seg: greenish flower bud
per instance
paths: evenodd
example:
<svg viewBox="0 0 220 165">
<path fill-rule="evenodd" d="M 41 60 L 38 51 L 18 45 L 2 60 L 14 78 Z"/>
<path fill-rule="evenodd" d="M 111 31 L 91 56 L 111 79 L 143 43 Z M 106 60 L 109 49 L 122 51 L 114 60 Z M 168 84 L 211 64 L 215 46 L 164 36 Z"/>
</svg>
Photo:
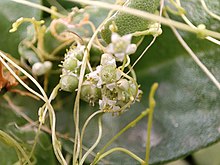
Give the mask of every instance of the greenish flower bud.
<svg viewBox="0 0 220 165">
<path fill-rule="evenodd" d="M 78 78 L 74 75 L 63 75 L 65 76 L 61 76 L 60 82 L 61 90 L 69 92 L 74 92 L 78 86 Z"/>
<path fill-rule="evenodd" d="M 79 60 L 80 61 L 82 61 L 85 48 L 85 46 L 81 45 L 76 46 L 78 47 L 73 47 L 67 52 L 66 57 L 73 57 Z"/>
<path fill-rule="evenodd" d="M 104 65 L 100 72 L 100 76 L 103 82 L 107 83 L 111 83 L 116 81 L 117 79 L 117 73 L 116 69 L 114 65 L 106 65 L 105 67 Z"/>
<path fill-rule="evenodd" d="M 78 63 L 77 59 L 69 57 L 70 58 L 65 59 L 63 63 L 63 67 L 68 70 L 73 71 L 78 67 Z"/>
<path fill-rule="evenodd" d="M 84 84 L 86 85 L 82 85 L 81 91 L 80 95 L 81 94 L 80 98 L 84 101 L 88 102 L 89 103 L 90 103 L 93 107 L 95 103 L 98 102 L 101 97 L 101 89 L 96 87 L 95 85 L 89 84 Z"/>
<path fill-rule="evenodd" d="M 83 57 L 83 53 L 78 53 L 76 55 L 75 53 L 75 57 L 79 60 L 82 61 Z"/>
</svg>

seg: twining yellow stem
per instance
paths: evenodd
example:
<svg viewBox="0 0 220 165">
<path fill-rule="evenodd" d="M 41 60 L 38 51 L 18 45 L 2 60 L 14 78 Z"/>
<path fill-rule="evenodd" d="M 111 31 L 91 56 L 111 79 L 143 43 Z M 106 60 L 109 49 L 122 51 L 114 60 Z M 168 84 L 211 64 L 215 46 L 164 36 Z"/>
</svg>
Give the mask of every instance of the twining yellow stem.
<svg viewBox="0 0 220 165">
<path fill-rule="evenodd" d="M 157 36 L 154 36 L 152 40 L 149 45 L 148 45 L 137 59 L 136 61 L 135 59 L 135 61 L 129 69 L 129 70 L 126 74 L 130 73 L 131 71 L 138 62 L 139 60 L 140 62 L 140 60 L 145 54 L 148 50 L 154 43 L 156 40 Z M 159 15 L 162 16 L 162 13 L 164 5 L 164 0 L 161 0 L 160 12 Z M 160 27 L 158 25 L 158 31 Z"/>
<path fill-rule="evenodd" d="M 196 55 L 187 44 L 180 35 L 177 30 L 173 27 L 171 27 L 172 30 L 181 44 L 193 59 L 196 63 L 201 69 L 208 77 L 215 85 L 218 89 L 219 91 L 220 89 L 220 84 L 213 74 L 208 70 L 208 69 L 200 60 Z"/>
<path fill-rule="evenodd" d="M 90 5 L 97 6 L 103 8 L 115 10 L 121 11 L 129 14 L 144 18 L 148 20 L 155 21 L 157 21 L 163 24 L 168 26 L 172 26 L 182 30 L 194 33 L 202 33 L 200 32 L 202 31 L 191 27 L 190 26 L 180 22 L 172 20 L 156 15 L 146 12 L 131 8 L 123 6 L 111 4 L 103 2 L 86 0 L 69 0 L 67 1 L 77 2 Z M 205 29 L 203 31 L 202 29 L 203 34 L 209 36 L 220 39 L 220 33 L 213 31 Z"/>
<path fill-rule="evenodd" d="M 102 159 L 112 153 L 116 151 L 118 151 L 123 152 L 127 154 L 136 160 L 141 164 L 144 164 L 144 160 L 143 160 L 139 157 L 130 151 L 124 148 L 116 147 L 117 148 L 113 148 L 101 155 L 97 161 L 96 160 L 95 164 Z"/>
<path fill-rule="evenodd" d="M 201 69 L 208 77 L 214 84 L 220 91 L 220 84 L 219 82 L 215 77 L 208 69 L 200 60 L 188 45 L 183 39 L 176 29 L 175 27 L 171 26 L 170 26 L 175 35 L 180 43 L 185 49 L 193 59 L 196 63 Z M 169 17 L 167 13 L 166 12 L 165 15 L 168 19 Z"/>
<path fill-rule="evenodd" d="M 200 0 L 201 3 L 206 12 L 211 16 L 219 21 L 220 21 L 220 16 L 216 14 L 209 10 L 204 0 Z"/>
<path fill-rule="evenodd" d="M 1 51 L 0 54 L 0 60 L 2 63 L 16 79 L 18 82 L 22 84 L 22 86 L 23 86 L 32 93 L 34 94 L 43 100 L 46 104 L 46 106 L 49 110 L 50 123 L 52 132 L 52 142 L 55 154 L 59 162 L 64 165 L 68 165 L 67 164 L 61 152 L 61 147 L 55 133 L 55 129 L 56 125 L 55 126 L 56 120 L 56 118 L 54 110 L 44 90 L 38 82 L 26 71 L 15 63 L 3 53 Z M 42 94 L 42 95 L 36 92 L 25 84 L 15 73 L 10 67 L 3 59 L 3 58 L 17 69 L 23 73 L 26 76 L 35 84 Z"/>
<path fill-rule="evenodd" d="M 88 156 L 94 149 L 98 144 L 100 142 L 102 134 L 102 125 L 101 121 L 102 119 L 102 115 L 100 115 L 98 119 L 98 122 L 99 132 L 97 140 L 95 142 L 84 155 L 81 160 L 79 164 L 79 165 L 83 165 L 84 163 L 84 162 Z"/>
<path fill-rule="evenodd" d="M 81 141 L 81 145 L 82 147 L 82 143 L 86 128 L 91 120 L 97 115 L 101 113 L 104 113 L 102 112 L 104 111 L 100 110 L 95 112 L 91 115 L 90 115 L 84 124 L 82 128 L 81 134 L 81 138 L 80 143 Z M 82 155 L 82 151 L 81 149 L 79 159 L 81 159 Z"/>
<path fill-rule="evenodd" d="M 86 67 L 87 62 L 89 57 L 89 52 L 92 46 L 92 44 L 95 40 L 99 32 L 103 26 L 107 19 L 105 19 L 94 32 L 93 35 L 89 41 L 89 42 L 84 53 L 84 54 L 80 71 L 79 82 L 78 86 L 78 90 L 76 96 L 74 107 L 74 115 L 75 131 L 75 140 L 73 152 L 73 165 L 75 165 L 80 154 L 80 151 L 82 147 L 80 144 L 81 144 L 80 139 L 79 122 L 79 112 L 80 96 L 81 88 L 84 78 Z"/>
<path fill-rule="evenodd" d="M 185 14 L 186 13 L 180 13 L 180 15 L 185 22 L 191 27 L 196 29 L 201 30 L 202 35 L 204 35 L 203 32 L 203 31 L 204 30 L 200 29 L 193 24 L 192 23 L 187 17 Z M 210 36 L 205 36 L 205 39 L 209 40 L 209 41 L 214 43 L 218 45 L 220 45 L 220 41 Z M 176 7 L 181 8 L 182 8 L 181 5 L 181 4 L 180 0 L 176 0 L 176 5 L 179 5 Z"/>
</svg>

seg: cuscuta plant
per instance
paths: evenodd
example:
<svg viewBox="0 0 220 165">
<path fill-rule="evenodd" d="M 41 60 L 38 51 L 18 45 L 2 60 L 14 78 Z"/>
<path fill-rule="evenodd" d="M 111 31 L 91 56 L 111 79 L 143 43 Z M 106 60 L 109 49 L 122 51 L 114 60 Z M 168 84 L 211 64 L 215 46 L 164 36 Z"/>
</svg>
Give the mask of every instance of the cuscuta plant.
<svg viewBox="0 0 220 165">
<path fill-rule="evenodd" d="M 106 153 L 105 155 L 107 155 L 113 151 L 119 150 L 117 151 L 124 151 L 129 154 L 130 154 L 130 152 L 122 149 L 116 149 L 116 150 L 112 150 Z M 52 98 L 53 100 L 56 94 L 53 94 L 50 100 L 51 102 Z M 85 58 L 84 61 L 85 65 L 87 61 L 88 62 L 86 59 L 85 55 L 83 58 Z M 196 30 L 194 29 L 195 30 L 190 30 L 196 32 L 200 33 L 202 31 L 199 32 L 199 29 L 198 32 L 196 28 Z M 55 91 L 55 93 L 59 90 L 56 90 L 60 87 L 58 85 Z M 81 76 L 81 87 L 82 85 L 83 79 Z M 202 32 L 209 32 L 207 31 L 203 29 Z M 85 54 L 88 53 L 88 49 L 87 51 L 86 49 Z M 84 66 L 84 70 L 85 72 L 85 68 Z M 102 125 L 101 124 L 99 121 L 100 124 L 98 125 Z M 142 164 L 144 162 L 143 160 Z M 189 28 L 188 30 L 190 31 Z M 26 74 L 25 71 L 24 73 Z M 149 157 L 149 152 L 148 155 Z M 102 157 L 104 157 L 103 155 Z M 148 130 L 149 132 L 149 129 Z"/>
<path fill-rule="evenodd" d="M 107 74 L 109 74 L 108 70 L 109 72 L 108 68 L 105 72 L 105 69 L 103 69 L 104 71 L 103 70 L 101 76 L 107 83 L 108 81 L 111 82 L 113 81 L 108 79 L 110 78 L 111 80 L 112 76 Z M 27 19 L 23 19 L 23 18 L 19 20 L 14 24 L 13 25 L 13 30 L 10 31 L 12 31 L 16 30 L 17 26 L 21 24 L 23 20 L 31 21 L 33 20 L 33 23 L 35 24 L 35 20 L 32 19 L 32 20 Z M 35 70 L 37 70 L 36 73 L 39 73 L 39 71 L 40 70 L 34 69 L 38 67 L 33 67 L 37 64 L 39 63 L 35 63 L 32 68 L 32 73 Z M 123 84 L 125 83 L 120 83 L 120 86 L 122 86 L 118 88 L 122 89 L 125 88 L 129 88 L 129 86 L 127 87 L 122 87 L 124 86 Z M 126 79 L 123 79 L 121 80 L 126 82 L 125 84 L 126 86 L 129 85 L 129 81 L 128 83 Z M 132 45 L 135 48 L 133 48 L 134 50 L 131 50 L 131 52 L 132 54 L 135 50 L 136 48 Z M 111 108 L 113 107 L 108 107 L 109 111 L 112 112 Z M 66 70 L 65 65 L 66 67 L 65 63 L 66 64 L 64 60 L 64 70 L 65 68 Z M 107 60 L 106 62 L 102 62 L 102 64 L 107 63 Z M 121 58 L 123 59 L 119 59 L 123 61 L 125 59 Z M 43 122 L 44 119 L 38 119 L 41 120 Z M 124 52 L 128 54 L 130 52 Z M 39 69 L 42 69 L 42 67 L 39 67 Z M 40 72 L 43 74 L 44 74 L 43 72 L 45 71 Z M 124 67 L 123 69 L 124 65 L 122 68 L 124 71 Z M 138 88 L 136 87 L 133 89 L 136 90 L 135 88 Z M 61 88 L 62 90 L 62 86 L 61 84 Z M 125 76 L 126 78 L 126 75 L 122 75 Z M 132 100 L 130 101 L 133 101 L 133 97 Z M 128 37 L 131 38 L 131 37 L 132 36 Z M 124 45 L 119 45 L 122 46 Z M 125 53 L 124 56 L 126 55 Z M 108 75 L 107 77 L 105 76 Z M 62 81 L 62 76 L 61 79 Z M 39 113 L 41 112 L 40 110 Z M 119 51 L 118 53 L 120 53 Z M 114 65 L 116 65 L 115 63 Z M 68 67 L 67 69 L 69 69 Z M 130 77 L 129 79 L 131 79 Z M 135 93 L 137 93 L 136 91 Z M 125 43 L 126 45 L 126 42 Z M 114 70 L 114 67 L 113 68 Z"/>
</svg>

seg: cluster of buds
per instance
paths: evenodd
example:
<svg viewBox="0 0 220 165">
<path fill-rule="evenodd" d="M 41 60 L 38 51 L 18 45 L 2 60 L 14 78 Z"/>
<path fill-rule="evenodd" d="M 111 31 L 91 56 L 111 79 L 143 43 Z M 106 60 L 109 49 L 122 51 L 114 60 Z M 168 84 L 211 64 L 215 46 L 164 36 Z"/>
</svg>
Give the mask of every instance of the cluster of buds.
<svg viewBox="0 0 220 165">
<path fill-rule="evenodd" d="M 80 67 L 82 63 L 82 59 L 85 47 L 86 46 L 79 45 L 76 47 L 71 47 L 69 51 L 65 54 L 64 60 L 62 64 L 62 72 L 60 80 L 60 85 L 62 90 L 65 91 L 70 92 L 74 92 L 78 86 L 78 80 L 80 69 Z"/>
<path fill-rule="evenodd" d="M 135 44 L 131 44 L 131 40 L 132 36 L 129 34 L 121 37 L 117 33 L 113 33 L 111 39 L 112 42 L 106 47 L 106 51 L 101 57 L 100 65 L 96 66 L 96 69 L 85 75 L 85 78 L 81 88 L 81 94 L 80 98 L 88 103 L 93 106 L 97 103 L 99 104 L 99 108 L 105 112 L 113 112 L 113 113 L 125 111 L 130 105 L 136 101 L 139 101 L 142 93 L 135 79 L 124 73 L 125 63 L 127 63 L 128 56 L 136 51 L 137 47 Z M 66 55 L 62 67 L 63 67 L 63 71 L 60 82 L 62 90 L 72 92 L 76 90 L 78 83 L 79 68 L 80 68 L 83 52 L 85 48 L 81 46 L 74 49 L 70 49 Z"/>
<path fill-rule="evenodd" d="M 85 100 L 92 104 L 93 104 L 98 101 L 100 109 L 106 112 L 121 112 L 123 111 L 131 105 L 135 100 L 139 100 L 141 92 L 138 88 L 139 87 L 135 81 L 135 80 L 125 74 L 116 64 L 116 59 L 112 54 L 108 54 L 106 53 L 101 56 L 101 61 L 100 65 L 96 67 L 96 70 L 86 75 L 86 84 L 90 84 L 89 86 L 83 95 L 83 96 L 87 96 Z M 91 97 L 93 93 L 93 91 L 97 91 L 97 95 L 95 95 L 95 98 Z M 82 90 L 84 86 L 83 84 L 82 88 Z"/>
</svg>

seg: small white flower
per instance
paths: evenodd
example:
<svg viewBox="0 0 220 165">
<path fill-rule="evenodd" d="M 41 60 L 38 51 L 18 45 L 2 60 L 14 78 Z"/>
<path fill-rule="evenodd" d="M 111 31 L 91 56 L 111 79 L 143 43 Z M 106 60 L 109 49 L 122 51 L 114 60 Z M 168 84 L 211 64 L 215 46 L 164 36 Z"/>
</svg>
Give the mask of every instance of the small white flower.
<svg viewBox="0 0 220 165">
<path fill-rule="evenodd" d="M 111 100 L 108 98 L 104 96 L 103 96 L 102 100 L 99 100 L 99 106 L 100 110 L 105 110 L 103 111 L 108 110 L 108 111 L 111 110 L 116 111 L 120 109 L 120 106 L 116 106 L 116 102 L 118 101 Z"/>
<path fill-rule="evenodd" d="M 116 68 L 116 64 L 115 57 L 111 54 L 106 53 L 102 54 L 101 58 L 101 62 L 100 63 L 102 66 L 107 65 L 114 65 Z"/>
<path fill-rule="evenodd" d="M 86 75 L 87 79 L 92 81 L 97 82 L 97 87 L 100 88 L 101 88 L 102 82 L 100 75 L 100 72 L 102 68 L 102 66 L 97 66 L 95 71 L 92 72 Z"/>
<path fill-rule="evenodd" d="M 105 65 L 104 67 L 103 65 L 100 71 L 100 75 L 101 79 L 102 80 L 104 84 L 109 84 L 114 83 L 120 79 L 121 75 L 120 71 L 118 70 L 117 69 L 114 65 Z"/>
<path fill-rule="evenodd" d="M 110 65 L 106 65 L 102 66 L 100 65 L 96 67 L 96 70 L 86 75 L 86 78 L 90 81 L 96 82 L 97 87 L 100 88 L 104 84 L 106 84 L 108 89 L 112 90 L 117 87 L 116 82 L 117 81 L 121 78 L 121 74 L 120 71 L 117 70 L 116 65 L 112 64 L 108 64 Z"/>
<path fill-rule="evenodd" d="M 113 89 L 117 88 L 117 86 L 116 82 L 112 82 L 114 83 L 106 84 L 106 86 L 109 90 L 113 91 Z"/>
<path fill-rule="evenodd" d="M 111 39 L 112 43 L 109 44 L 107 48 L 107 52 L 115 55 L 116 59 L 117 60 L 122 62 L 124 59 L 126 54 L 127 55 L 132 54 L 136 51 L 137 47 L 136 44 L 131 44 L 131 41 L 132 35 L 130 34 L 125 35 L 121 37 L 120 35 L 116 33 L 112 33 Z"/>
</svg>

